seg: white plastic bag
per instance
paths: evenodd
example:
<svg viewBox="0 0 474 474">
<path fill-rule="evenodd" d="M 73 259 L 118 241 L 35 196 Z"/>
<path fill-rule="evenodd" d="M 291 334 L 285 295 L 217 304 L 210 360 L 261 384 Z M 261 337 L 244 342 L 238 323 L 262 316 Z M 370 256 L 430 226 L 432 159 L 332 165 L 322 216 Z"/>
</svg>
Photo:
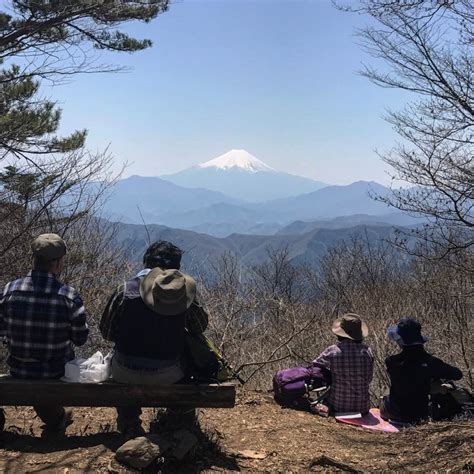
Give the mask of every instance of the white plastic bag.
<svg viewBox="0 0 474 474">
<path fill-rule="evenodd" d="M 110 378 L 111 372 L 111 364 L 112 354 L 110 353 L 105 356 L 99 351 L 87 359 L 81 358 L 77 358 L 66 363 L 65 366 L 65 375 L 61 380 L 66 382 L 85 383 L 97 383 L 102 382 Z"/>
</svg>

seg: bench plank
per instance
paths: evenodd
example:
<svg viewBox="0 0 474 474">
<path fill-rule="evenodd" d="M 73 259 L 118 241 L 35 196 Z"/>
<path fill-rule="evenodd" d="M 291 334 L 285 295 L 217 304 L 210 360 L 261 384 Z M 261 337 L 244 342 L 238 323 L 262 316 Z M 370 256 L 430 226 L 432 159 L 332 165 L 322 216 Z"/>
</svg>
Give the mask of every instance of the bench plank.
<svg viewBox="0 0 474 474">
<path fill-rule="evenodd" d="M 95 384 L 67 383 L 57 380 L 27 380 L 17 379 L 7 376 L 0 376 L 0 406 L 27 406 L 45 404 L 57 404 L 67 406 L 102 407 L 131 406 L 174 408 L 182 407 L 221 408 L 231 408 L 235 406 L 236 389 L 234 384 L 229 383 L 202 385 L 173 385 L 165 386 L 120 384 L 112 381 Z"/>
</svg>

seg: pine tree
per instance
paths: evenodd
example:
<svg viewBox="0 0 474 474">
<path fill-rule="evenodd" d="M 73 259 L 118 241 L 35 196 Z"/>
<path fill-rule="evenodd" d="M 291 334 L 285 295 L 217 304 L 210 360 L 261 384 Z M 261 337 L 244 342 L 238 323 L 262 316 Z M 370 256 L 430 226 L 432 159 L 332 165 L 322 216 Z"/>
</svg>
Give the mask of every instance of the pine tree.
<svg viewBox="0 0 474 474">
<path fill-rule="evenodd" d="M 119 29 L 123 23 L 134 20 L 147 23 L 168 9 L 168 0 L 9 0 L 0 4 L 0 168 L 0 258 L 4 267 L 14 266 L 24 250 L 24 242 L 35 233 L 46 230 L 64 233 L 93 210 L 110 182 L 108 175 L 111 157 L 106 154 L 90 154 L 85 147 L 87 131 L 83 128 L 63 137 L 58 134 L 62 110 L 52 101 L 42 97 L 40 88 L 43 81 L 55 83 L 81 73 L 115 71 L 120 68 L 110 65 L 96 65 L 100 50 L 129 53 L 141 51 L 151 46 L 151 40 L 133 38 Z"/>
<path fill-rule="evenodd" d="M 109 70 L 115 70 L 110 66 L 92 66 L 93 59 L 85 47 L 90 44 L 97 49 L 132 53 L 150 47 L 152 41 L 136 39 L 116 29 L 120 24 L 132 20 L 148 22 L 167 9 L 169 0 L 149 0 L 145 1 L 115 0 L 12 0 L 0 12 L 0 65 L 5 66 L 0 71 L 0 160 L 12 154 L 17 158 L 34 160 L 34 155 L 54 153 L 67 153 L 81 148 L 85 144 L 86 130 L 77 131 L 67 137 L 61 138 L 56 135 L 62 113 L 52 101 L 42 99 L 39 94 L 40 80 L 57 81 L 78 73 Z"/>
</svg>

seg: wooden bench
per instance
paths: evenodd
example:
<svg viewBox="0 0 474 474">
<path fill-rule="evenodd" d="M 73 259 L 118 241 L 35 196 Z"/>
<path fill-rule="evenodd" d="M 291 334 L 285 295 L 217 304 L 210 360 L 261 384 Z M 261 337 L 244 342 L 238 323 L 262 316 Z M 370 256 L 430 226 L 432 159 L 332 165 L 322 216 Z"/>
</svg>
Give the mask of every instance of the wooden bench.
<svg viewBox="0 0 474 474">
<path fill-rule="evenodd" d="M 0 406 L 28 406 L 46 404 L 53 404 L 67 406 L 100 407 L 132 406 L 174 408 L 182 407 L 197 408 L 231 408 L 235 406 L 236 389 L 233 383 L 214 384 L 186 385 L 180 384 L 165 386 L 119 384 L 111 381 L 95 384 L 67 383 L 57 380 L 28 380 L 16 379 L 9 376 L 0 375 Z"/>
</svg>

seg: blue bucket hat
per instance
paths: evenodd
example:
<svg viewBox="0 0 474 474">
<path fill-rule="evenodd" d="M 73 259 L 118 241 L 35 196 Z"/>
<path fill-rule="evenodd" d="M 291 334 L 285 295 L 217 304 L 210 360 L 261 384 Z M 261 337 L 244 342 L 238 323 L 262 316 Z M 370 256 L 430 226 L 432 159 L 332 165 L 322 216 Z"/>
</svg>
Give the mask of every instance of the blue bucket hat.
<svg viewBox="0 0 474 474">
<path fill-rule="evenodd" d="M 395 325 L 390 326 L 387 330 L 388 337 L 393 341 L 397 343 L 401 346 L 409 346 L 422 345 L 429 340 L 421 334 L 421 324 L 416 319 L 408 317 L 403 318 Z"/>
</svg>

